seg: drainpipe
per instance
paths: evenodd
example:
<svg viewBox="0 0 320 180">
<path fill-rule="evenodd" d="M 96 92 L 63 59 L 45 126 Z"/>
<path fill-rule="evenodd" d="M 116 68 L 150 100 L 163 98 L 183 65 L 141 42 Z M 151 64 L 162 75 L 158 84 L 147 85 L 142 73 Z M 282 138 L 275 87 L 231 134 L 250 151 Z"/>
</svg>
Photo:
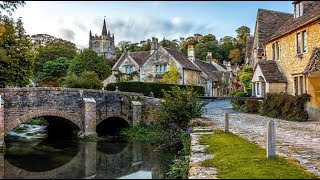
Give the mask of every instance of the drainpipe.
<svg viewBox="0 0 320 180">
<path fill-rule="evenodd" d="M 184 85 L 184 68 L 182 68 L 182 85 Z"/>
</svg>

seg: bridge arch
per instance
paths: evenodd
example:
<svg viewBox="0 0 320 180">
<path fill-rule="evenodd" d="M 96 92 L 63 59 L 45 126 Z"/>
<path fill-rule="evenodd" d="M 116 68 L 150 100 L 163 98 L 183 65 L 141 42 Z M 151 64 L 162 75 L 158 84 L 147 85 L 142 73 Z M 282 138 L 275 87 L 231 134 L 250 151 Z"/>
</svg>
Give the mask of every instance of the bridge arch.
<svg viewBox="0 0 320 180">
<path fill-rule="evenodd" d="M 54 111 L 37 111 L 35 112 L 30 112 L 12 121 L 10 119 L 9 121 L 13 123 L 10 123 L 6 124 L 5 129 L 5 134 L 9 132 L 22 123 L 23 123 L 30 119 L 37 117 L 46 117 L 44 116 L 58 117 L 62 118 L 71 122 L 75 125 L 81 130 L 83 129 L 83 126 L 80 119 L 74 119 L 76 118 L 72 115 L 64 112 Z"/>
<path fill-rule="evenodd" d="M 120 116 L 108 116 L 108 117 L 103 120 L 102 120 L 99 122 L 97 122 L 96 131 L 99 136 L 110 135 L 116 135 L 119 133 L 120 129 L 125 128 L 131 127 L 132 125 L 131 121 L 129 121 L 126 117 Z"/>
</svg>

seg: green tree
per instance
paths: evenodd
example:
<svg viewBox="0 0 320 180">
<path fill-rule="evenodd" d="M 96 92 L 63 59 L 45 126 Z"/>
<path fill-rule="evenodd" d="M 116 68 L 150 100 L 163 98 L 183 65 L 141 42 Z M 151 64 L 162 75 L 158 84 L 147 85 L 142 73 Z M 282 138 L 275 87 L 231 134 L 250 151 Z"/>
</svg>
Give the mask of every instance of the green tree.
<svg viewBox="0 0 320 180">
<path fill-rule="evenodd" d="M 0 1 L 0 10 L 4 10 L 5 11 L 10 15 L 12 15 L 12 12 L 20 6 L 24 6 L 25 4 L 25 2 L 23 1 Z M 2 11 L 0 11 L 0 15 L 2 15 Z"/>
<path fill-rule="evenodd" d="M 162 102 L 161 100 L 161 107 L 159 115 L 159 119 L 162 126 L 172 129 L 181 129 L 186 130 L 188 124 L 192 118 L 201 117 L 202 112 L 201 111 L 201 106 L 198 102 L 198 96 L 196 92 L 192 88 L 188 87 L 186 89 L 182 89 L 176 86 L 172 88 L 172 91 L 164 92 L 164 97 Z"/>
<path fill-rule="evenodd" d="M 231 61 L 231 58 L 229 57 L 230 53 L 231 50 L 236 48 L 236 39 L 234 37 L 228 36 L 224 36 L 226 37 L 221 38 L 219 42 L 219 47 L 221 55 L 223 60 Z"/>
<path fill-rule="evenodd" d="M 43 84 L 55 86 L 60 86 L 59 79 L 67 75 L 67 71 L 70 63 L 71 61 L 64 57 L 60 57 L 55 60 L 51 61 L 47 61 L 44 65 L 42 70 L 39 75 L 40 80 Z"/>
<path fill-rule="evenodd" d="M 25 32 L 21 18 L 18 19 L 16 23 L 15 23 L 10 19 L 6 17 L 0 17 L 0 23 L 3 28 L 4 26 L 4 31 L 0 38 L 0 87 L 10 86 L 14 86 L 23 87 L 29 84 L 30 78 L 32 77 L 33 63 L 33 55 L 30 50 L 31 48 L 31 44 Z"/>
<path fill-rule="evenodd" d="M 102 89 L 103 85 L 97 73 L 93 71 L 86 71 L 78 75 L 77 75 L 73 73 L 68 75 L 68 76 L 61 80 L 64 87 L 72 88 L 76 88 L 93 89 Z"/>
<path fill-rule="evenodd" d="M 179 75 L 179 70 L 175 67 L 174 63 L 171 63 L 170 66 L 169 71 L 165 73 L 160 82 L 162 83 L 173 84 L 178 84 L 181 78 L 180 73 Z"/>
<path fill-rule="evenodd" d="M 241 50 L 238 48 L 231 50 L 229 56 L 229 57 L 232 61 L 233 64 L 238 64 L 239 66 L 242 62 Z"/>
<path fill-rule="evenodd" d="M 244 47 L 246 43 L 247 37 L 250 36 L 250 28 L 246 26 L 242 26 L 240 27 L 236 30 L 237 34 L 237 41 L 240 46 L 241 44 L 241 47 Z"/>
<path fill-rule="evenodd" d="M 100 80 L 102 80 L 109 76 L 111 73 L 111 68 L 103 58 L 104 57 L 100 56 L 94 51 L 90 49 L 85 49 L 74 58 L 71 63 L 69 67 L 68 73 L 79 75 L 83 72 L 86 71 L 93 71 L 97 73 L 99 77 Z"/>
<path fill-rule="evenodd" d="M 52 41 L 50 36 L 47 37 L 49 38 L 35 39 L 34 37 L 34 41 L 36 47 L 37 46 L 39 47 L 35 49 L 37 56 L 36 54 L 35 63 L 35 76 L 38 77 L 38 75 L 42 70 L 43 66 L 47 61 L 51 61 L 61 57 L 64 57 L 68 59 L 72 59 L 76 56 L 77 52 L 77 49 L 75 44 L 71 42 L 61 39 L 54 38 Z M 45 44 L 43 45 L 38 46 L 40 44 Z"/>
<path fill-rule="evenodd" d="M 239 77 L 240 81 L 243 86 L 244 90 L 244 92 L 252 94 L 250 93 L 252 92 L 250 92 L 252 88 L 251 82 L 253 75 L 253 67 L 251 66 L 243 65 L 241 71 L 239 71 L 237 76 Z"/>
</svg>

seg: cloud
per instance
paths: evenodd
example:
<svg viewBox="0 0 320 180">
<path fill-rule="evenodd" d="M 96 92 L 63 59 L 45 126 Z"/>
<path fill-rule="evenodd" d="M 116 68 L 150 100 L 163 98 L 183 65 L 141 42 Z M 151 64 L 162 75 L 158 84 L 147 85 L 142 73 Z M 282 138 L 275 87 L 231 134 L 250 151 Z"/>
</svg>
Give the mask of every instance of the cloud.
<svg viewBox="0 0 320 180">
<path fill-rule="evenodd" d="M 178 39 L 182 37 L 190 36 L 196 33 L 206 34 L 210 33 L 214 34 L 213 30 L 217 30 L 218 28 L 212 25 L 204 24 L 196 24 L 192 22 L 187 21 L 183 21 L 180 17 L 174 17 L 171 19 L 162 19 L 155 17 L 148 17 L 141 20 L 135 18 L 119 19 L 111 19 L 107 20 L 107 28 L 110 32 L 115 34 L 115 39 L 116 43 L 123 40 L 128 41 L 135 42 L 139 42 L 142 40 L 151 39 L 151 37 L 156 37 L 160 40 L 164 37 L 167 39 Z M 94 34 L 100 35 L 103 20 L 101 18 L 97 18 L 93 20 L 94 29 L 98 29 L 98 32 L 91 32 Z"/>
<path fill-rule="evenodd" d="M 66 40 L 74 41 L 75 39 L 75 32 L 69 29 L 61 28 L 60 27 L 59 31 L 63 38 L 68 39 Z"/>
<path fill-rule="evenodd" d="M 79 29 L 84 32 L 88 32 L 89 31 L 85 25 L 79 22 L 75 21 L 72 23 Z"/>
</svg>

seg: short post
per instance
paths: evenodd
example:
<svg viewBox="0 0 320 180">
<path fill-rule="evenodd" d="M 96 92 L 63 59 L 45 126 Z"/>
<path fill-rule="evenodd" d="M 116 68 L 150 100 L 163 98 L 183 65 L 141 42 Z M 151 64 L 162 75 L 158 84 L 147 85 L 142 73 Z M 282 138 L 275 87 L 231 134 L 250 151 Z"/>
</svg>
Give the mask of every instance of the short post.
<svg viewBox="0 0 320 180">
<path fill-rule="evenodd" d="M 271 120 L 268 122 L 267 129 L 268 129 L 267 134 L 267 158 L 270 158 L 275 157 L 276 153 L 276 147 L 275 130 L 275 124 L 273 120 Z"/>
<path fill-rule="evenodd" d="M 86 135 L 92 135 L 90 134 L 96 135 L 96 102 L 94 98 L 83 98 L 84 104 L 84 113 L 83 126 L 84 124 L 83 130 L 83 134 Z"/>
<path fill-rule="evenodd" d="M 226 111 L 224 118 L 225 121 L 224 132 L 229 132 L 229 115 Z"/>
<path fill-rule="evenodd" d="M 2 97 L 0 94 L 0 147 L 3 146 L 3 147 L 5 146 L 4 137 L 4 100 L 3 102 Z"/>
<path fill-rule="evenodd" d="M 138 101 L 132 101 L 132 125 L 135 126 L 139 124 L 141 122 L 142 118 L 142 103 Z"/>
<path fill-rule="evenodd" d="M 115 91 L 118 92 L 119 92 L 119 87 L 117 85 Z"/>
</svg>

